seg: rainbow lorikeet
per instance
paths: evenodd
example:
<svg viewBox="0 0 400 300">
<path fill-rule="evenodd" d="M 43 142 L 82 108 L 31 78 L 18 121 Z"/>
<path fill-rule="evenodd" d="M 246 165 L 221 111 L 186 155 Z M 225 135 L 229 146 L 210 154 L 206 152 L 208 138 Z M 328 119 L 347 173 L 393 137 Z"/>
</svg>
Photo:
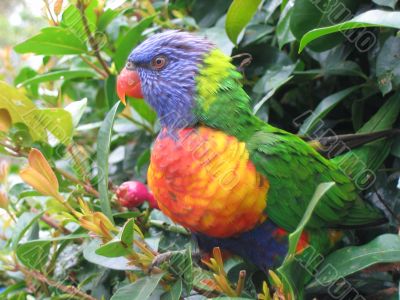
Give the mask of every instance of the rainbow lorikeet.
<svg viewBox="0 0 400 300">
<path fill-rule="evenodd" d="M 206 247 L 218 245 L 242 256 L 264 269 L 272 267 L 276 253 L 284 255 L 288 245 L 280 242 L 282 235 L 295 230 L 301 219 L 318 184 L 325 182 L 336 182 L 318 204 L 303 236 L 302 243 L 308 243 L 320 248 L 329 248 L 335 238 L 332 228 L 365 226 L 385 222 L 385 218 L 381 212 L 363 201 L 360 197 L 356 186 L 336 161 L 323 158 L 314 148 L 297 136 L 269 125 L 254 115 L 251 110 L 248 96 L 240 83 L 241 75 L 231 62 L 231 58 L 224 54 L 212 43 L 204 38 L 184 32 L 168 31 L 150 37 L 132 51 L 117 81 L 117 93 L 123 102 L 126 96 L 145 99 L 157 113 L 162 127 L 153 147 L 148 174 L 148 183 L 162 211 L 173 220 L 198 235 L 200 244 Z"/>
</svg>

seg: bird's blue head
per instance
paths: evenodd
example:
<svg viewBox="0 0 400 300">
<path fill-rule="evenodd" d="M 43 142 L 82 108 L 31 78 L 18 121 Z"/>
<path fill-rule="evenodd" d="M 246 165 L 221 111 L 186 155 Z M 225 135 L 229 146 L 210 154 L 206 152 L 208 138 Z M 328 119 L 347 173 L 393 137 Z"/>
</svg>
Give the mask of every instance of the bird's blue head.
<svg viewBox="0 0 400 300">
<path fill-rule="evenodd" d="M 203 37 L 196 36 L 186 32 L 172 31 L 168 31 L 163 33 L 155 34 L 146 40 L 132 51 L 128 58 L 126 66 L 119 76 L 117 84 L 117 89 L 119 97 L 124 100 L 126 95 L 138 98 L 144 98 L 153 108 L 157 112 L 161 125 L 168 128 L 180 128 L 189 126 L 197 122 L 194 112 L 195 103 L 196 83 L 195 78 L 200 68 L 205 54 L 209 53 L 215 46 Z"/>
</svg>

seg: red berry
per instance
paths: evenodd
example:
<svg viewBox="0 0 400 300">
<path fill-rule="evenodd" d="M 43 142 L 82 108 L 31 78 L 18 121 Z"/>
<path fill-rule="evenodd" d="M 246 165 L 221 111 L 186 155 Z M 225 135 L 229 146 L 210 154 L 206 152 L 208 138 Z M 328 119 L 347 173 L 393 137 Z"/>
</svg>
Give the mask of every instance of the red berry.
<svg viewBox="0 0 400 300">
<path fill-rule="evenodd" d="M 125 182 L 119 186 L 116 192 L 117 198 L 122 207 L 132 208 L 140 205 L 149 198 L 149 193 L 146 186 L 142 183 L 137 181 L 129 181 Z"/>
</svg>

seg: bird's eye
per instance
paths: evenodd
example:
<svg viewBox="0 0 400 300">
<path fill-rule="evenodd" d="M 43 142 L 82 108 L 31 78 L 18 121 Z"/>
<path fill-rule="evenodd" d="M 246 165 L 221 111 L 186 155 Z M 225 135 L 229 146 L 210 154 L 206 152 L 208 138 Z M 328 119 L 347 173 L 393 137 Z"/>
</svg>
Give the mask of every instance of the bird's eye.
<svg viewBox="0 0 400 300">
<path fill-rule="evenodd" d="M 160 70 L 166 66 L 167 60 L 165 56 L 158 56 L 154 58 L 151 63 L 152 67 L 157 70 Z"/>
<path fill-rule="evenodd" d="M 131 70 L 135 69 L 135 67 L 134 63 L 130 62 L 127 62 L 125 67 L 127 68 L 125 69 Z"/>
</svg>

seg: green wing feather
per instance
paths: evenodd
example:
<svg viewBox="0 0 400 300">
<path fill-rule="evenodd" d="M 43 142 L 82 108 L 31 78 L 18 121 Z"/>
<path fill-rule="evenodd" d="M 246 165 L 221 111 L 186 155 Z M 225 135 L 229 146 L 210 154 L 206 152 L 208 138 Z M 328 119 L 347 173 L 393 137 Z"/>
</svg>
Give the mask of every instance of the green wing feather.
<svg viewBox="0 0 400 300">
<path fill-rule="evenodd" d="M 318 205 L 312 218 L 308 224 L 309 228 L 324 228 L 347 226 L 360 226 L 384 221 L 384 218 L 380 212 L 362 201 L 355 186 L 347 175 L 334 163 L 324 158 L 309 145 L 298 137 L 294 135 L 265 124 L 263 124 L 262 129 L 256 132 L 248 139 L 247 144 L 251 157 L 258 171 L 264 175 L 270 182 L 270 188 L 267 198 L 267 215 L 278 225 L 289 231 L 293 231 L 299 223 L 318 184 L 324 182 L 334 181 L 336 185 L 323 197 Z"/>
</svg>

